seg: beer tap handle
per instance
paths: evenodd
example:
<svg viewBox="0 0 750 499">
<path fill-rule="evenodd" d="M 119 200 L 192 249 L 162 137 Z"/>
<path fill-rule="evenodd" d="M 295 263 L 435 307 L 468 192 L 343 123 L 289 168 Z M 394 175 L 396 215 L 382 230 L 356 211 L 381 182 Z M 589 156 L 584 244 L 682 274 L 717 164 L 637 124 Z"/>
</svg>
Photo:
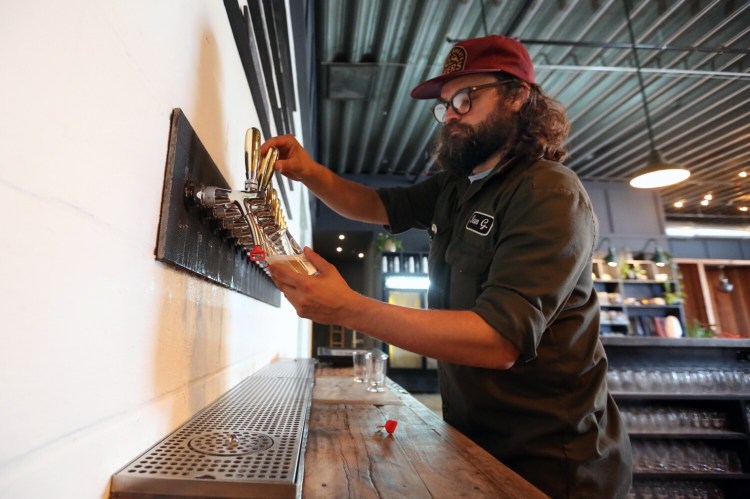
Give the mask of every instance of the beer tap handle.
<svg viewBox="0 0 750 499">
<path fill-rule="evenodd" d="M 261 133 L 258 129 L 253 127 L 247 130 L 245 140 L 245 156 L 246 176 L 245 191 L 258 191 L 258 172 L 260 160 Z"/>
<path fill-rule="evenodd" d="M 270 149 L 264 157 L 260 158 L 260 162 L 257 176 L 258 186 L 258 192 L 264 192 L 263 184 L 263 180 L 266 174 L 270 157 Z"/>
<path fill-rule="evenodd" d="M 267 189 L 270 183 L 274 169 L 274 165 L 278 158 L 279 152 L 277 148 L 271 147 L 267 153 L 264 159 L 263 163 L 262 174 L 259 179 L 259 189 L 262 191 Z"/>
<path fill-rule="evenodd" d="M 250 260 L 255 262 L 264 261 L 266 258 L 266 253 L 263 240 L 263 235 L 262 231 L 258 226 L 252 214 L 249 214 L 248 219 L 253 239 L 253 247 L 248 255 Z"/>
<path fill-rule="evenodd" d="M 257 262 L 262 261 L 266 259 L 266 255 L 262 247 L 258 245 L 254 245 L 252 249 L 248 254 L 250 261 Z"/>
</svg>

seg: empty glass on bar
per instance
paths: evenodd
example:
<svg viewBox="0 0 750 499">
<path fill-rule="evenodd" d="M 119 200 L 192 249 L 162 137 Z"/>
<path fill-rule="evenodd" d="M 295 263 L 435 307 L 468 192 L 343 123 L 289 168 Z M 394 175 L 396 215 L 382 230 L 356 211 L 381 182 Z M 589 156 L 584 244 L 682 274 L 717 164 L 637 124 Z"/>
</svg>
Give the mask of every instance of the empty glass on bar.
<svg viewBox="0 0 750 499">
<path fill-rule="evenodd" d="M 358 383 L 365 382 L 367 378 L 366 367 L 366 356 L 369 352 L 362 350 L 356 350 L 352 352 L 353 362 L 353 380 Z"/>
<path fill-rule="evenodd" d="M 366 353 L 366 374 L 367 392 L 385 392 L 385 384 L 387 364 L 388 355 L 379 351 L 374 351 Z"/>
</svg>

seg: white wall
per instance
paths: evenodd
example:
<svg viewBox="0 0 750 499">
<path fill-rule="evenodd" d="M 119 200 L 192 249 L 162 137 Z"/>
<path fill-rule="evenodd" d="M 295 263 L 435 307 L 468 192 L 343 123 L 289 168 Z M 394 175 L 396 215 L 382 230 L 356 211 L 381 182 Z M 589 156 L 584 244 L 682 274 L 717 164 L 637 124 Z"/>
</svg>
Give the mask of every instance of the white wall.
<svg viewBox="0 0 750 499">
<path fill-rule="evenodd" d="M 155 261 L 155 247 L 172 108 L 181 107 L 231 186 L 242 187 L 244 130 L 259 125 L 222 2 L 215 0 L 36 0 L 1 0 L 0 11 L 0 198 L 4 210 L 0 235 L 0 498 L 95 498 L 108 496 L 110 476 L 200 409 L 276 357 L 308 356 L 309 328 L 282 298 L 282 308 L 271 307 Z M 298 187 L 291 194 L 295 216 L 290 228 L 300 241 L 310 241 L 308 230 L 301 233 L 299 213 L 308 206 L 305 191 Z"/>
</svg>

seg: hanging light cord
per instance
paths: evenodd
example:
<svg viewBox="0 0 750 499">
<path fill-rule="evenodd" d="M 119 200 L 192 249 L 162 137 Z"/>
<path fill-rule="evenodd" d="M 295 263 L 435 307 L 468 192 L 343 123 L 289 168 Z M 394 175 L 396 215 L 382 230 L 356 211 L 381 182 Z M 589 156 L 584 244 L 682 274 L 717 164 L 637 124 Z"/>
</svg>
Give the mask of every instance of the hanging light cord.
<svg viewBox="0 0 750 499">
<path fill-rule="evenodd" d="M 639 84 L 641 96 L 644 108 L 645 115 L 648 134 L 652 151 L 655 150 L 655 144 L 650 117 L 643 79 L 641 71 L 641 67 L 637 53 L 635 37 L 630 16 L 627 0 L 623 0 L 624 7 L 626 15 L 629 34 L 637 71 L 637 76 Z"/>
</svg>

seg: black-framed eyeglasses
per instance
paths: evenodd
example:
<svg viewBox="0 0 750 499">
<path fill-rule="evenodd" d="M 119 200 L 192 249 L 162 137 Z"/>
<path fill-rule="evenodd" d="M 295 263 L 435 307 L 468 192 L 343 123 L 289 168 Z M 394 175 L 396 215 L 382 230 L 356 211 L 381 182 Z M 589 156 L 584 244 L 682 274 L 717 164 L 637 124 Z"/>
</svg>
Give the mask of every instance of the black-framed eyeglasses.
<svg viewBox="0 0 750 499">
<path fill-rule="evenodd" d="M 476 91 L 482 89 L 504 85 L 511 82 L 508 80 L 496 82 L 464 88 L 457 91 L 451 98 L 446 101 L 439 99 L 433 107 L 433 113 L 436 120 L 441 123 L 444 123 L 448 109 L 451 106 L 458 115 L 463 115 L 467 113 L 471 110 L 472 104 L 471 94 Z"/>
</svg>

